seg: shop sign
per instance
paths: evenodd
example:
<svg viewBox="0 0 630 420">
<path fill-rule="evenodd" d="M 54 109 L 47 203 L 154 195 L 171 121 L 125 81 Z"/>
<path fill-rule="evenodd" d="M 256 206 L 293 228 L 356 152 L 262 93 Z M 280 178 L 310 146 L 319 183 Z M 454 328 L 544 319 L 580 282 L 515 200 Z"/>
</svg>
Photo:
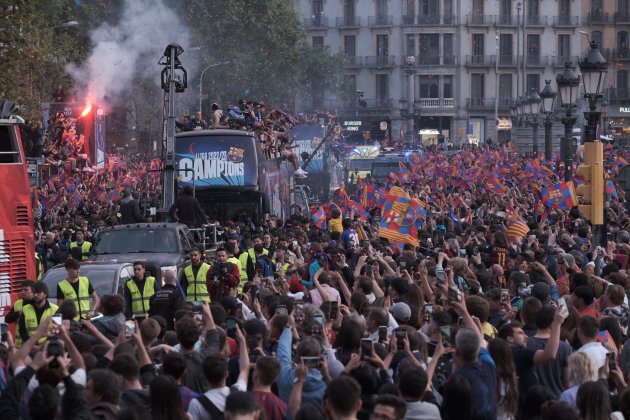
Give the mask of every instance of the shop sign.
<svg viewBox="0 0 630 420">
<path fill-rule="evenodd" d="M 385 131 L 388 129 L 388 125 L 386 121 L 382 121 L 381 123 L 380 121 L 380 130 Z"/>
<path fill-rule="evenodd" d="M 362 125 L 362 121 L 351 120 L 343 121 L 343 125 L 346 131 L 359 131 L 359 130 Z"/>
<path fill-rule="evenodd" d="M 630 107 L 619 107 L 619 113 L 630 113 Z"/>
</svg>

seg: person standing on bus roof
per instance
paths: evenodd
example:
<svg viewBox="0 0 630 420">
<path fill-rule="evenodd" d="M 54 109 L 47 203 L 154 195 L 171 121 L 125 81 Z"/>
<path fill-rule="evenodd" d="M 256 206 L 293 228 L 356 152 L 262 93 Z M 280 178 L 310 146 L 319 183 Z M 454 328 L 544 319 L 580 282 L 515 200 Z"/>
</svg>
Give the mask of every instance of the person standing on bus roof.
<svg viewBox="0 0 630 420">
<path fill-rule="evenodd" d="M 20 299 L 16 301 L 5 318 L 5 323 L 16 323 L 21 316 L 23 307 L 29 304 L 33 303 L 35 281 L 25 280 L 22 284 L 22 289 L 20 295 Z M 15 346 L 20 347 L 22 343 L 22 340 L 20 332 L 19 322 L 18 321 L 16 331 Z"/>
<path fill-rule="evenodd" d="M 65 264 L 65 268 L 67 272 L 68 277 L 59 283 L 57 287 L 57 300 L 60 307 L 64 300 L 70 300 L 74 302 L 77 309 L 77 315 L 74 320 L 84 319 L 88 319 L 92 317 L 94 312 L 93 308 L 97 308 L 99 304 L 99 298 L 88 278 L 79 276 L 80 269 L 80 265 L 78 261 L 70 258 Z M 90 296 L 92 299 L 92 308 L 90 308 Z"/>
<path fill-rule="evenodd" d="M 175 201 L 169 210 L 169 215 L 173 221 L 186 224 L 190 228 L 199 228 L 202 224 L 207 223 L 207 219 L 199 203 L 195 197 L 193 197 L 193 187 L 190 185 L 186 185 L 179 196 Z"/>
<path fill-rule="evenodd" d="M 186 302 L 203 301 L 209 302 L 210 299 L 206 285 L 206 279 L 207 273 L 211 266 L 201 260 L 201 252 L 199 248 L 193 247 L 190 251 L 191 264 L 185 267 L 180 278 L 180 283 L 186 294 Z"/>
<path fill-rule="evenodd" d="M 150 306 L 150 299 L 160 288 L 160 284 L 155 282 L 155 277 L 151 276 L 145 276 L 145 264 L 141 261 L 135 261 L 133 265 L 134 276 L 127 281 L 124 290 L 124 297 L 126 302 L 125 311 L 125 315 L 127 319 L 131 319 L 132 315 L 137 320 L 141 320 L 148 317 Z"/>
<path fill-rule="evenodd" d="M 76 232 L 76 240 L 70 244 L 70 251 L 73 258 L 80 260 L 87 260 L 92 249 L 92 243 L 84 240 L 84 233 L 81 229 Z M 79 258 L 75 258 L 75 254 Z"/>
<path fill-rule="evenodd" d="M 120 224 L 126 224 L 141 223 L 145 222 L 145 219 L 141 213 L 139 207 L 138 202 L 134 198 L 131 190 L 127 188 L 124 192 L 124 198 L 120 202 Z"/>
<path fill-rule="evenodd" d="M 22 343 L 26 341 L 35 333 L 42 319 L 45 319 L 55 314 L 58 310 L 58 306 L 49 302 L 48 297 L 49 292 L 47 285 L 43 282 L 39 282 L 34 285 L 33 292 L 33 298 L 32 303 L 27 304 L 22 309 L 22 314 L 19 321 L 19 332 Z M 44 343 L 48 337 L 43 337 L 38 340 L 38 344 Z"/>
</svg>

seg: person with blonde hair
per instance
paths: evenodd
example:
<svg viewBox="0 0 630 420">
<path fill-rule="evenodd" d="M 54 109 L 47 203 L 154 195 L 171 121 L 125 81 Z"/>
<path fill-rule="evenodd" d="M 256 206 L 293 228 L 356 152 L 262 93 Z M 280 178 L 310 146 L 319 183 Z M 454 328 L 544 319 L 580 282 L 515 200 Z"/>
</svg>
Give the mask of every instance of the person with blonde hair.
<svg viewBox="0 0 630 420">
<path fill-rule="evenodd" d="M 597 380 L 597 370 L 595 364 L 589 356 L 581 352 L 574 352 L 568 359 L 569 382 L 570 387 L 563 392 L 560 396 L 560 401 L 565 401 L 573 407 L 577 407 L 576 402 L 577 395 L 580 385 L 586 382 Z"/>
</svg>

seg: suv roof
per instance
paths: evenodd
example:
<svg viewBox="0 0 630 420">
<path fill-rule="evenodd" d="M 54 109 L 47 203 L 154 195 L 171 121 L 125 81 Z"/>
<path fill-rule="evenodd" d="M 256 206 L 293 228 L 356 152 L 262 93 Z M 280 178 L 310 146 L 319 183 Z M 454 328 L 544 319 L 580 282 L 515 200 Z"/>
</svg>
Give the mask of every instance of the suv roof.
<svg viewBox="0 0 630 420">
<path fill-rule="evenodd" d="M 169 222 L 158 222 L 154 223 L 145 223 L 127 224 L 117 225 L 105 228 L 101 232 L 112 230 L 119 230 L 142 229 L 172 229 L 180 227 L 187 227 L 185 224 Z"/>
</svg>

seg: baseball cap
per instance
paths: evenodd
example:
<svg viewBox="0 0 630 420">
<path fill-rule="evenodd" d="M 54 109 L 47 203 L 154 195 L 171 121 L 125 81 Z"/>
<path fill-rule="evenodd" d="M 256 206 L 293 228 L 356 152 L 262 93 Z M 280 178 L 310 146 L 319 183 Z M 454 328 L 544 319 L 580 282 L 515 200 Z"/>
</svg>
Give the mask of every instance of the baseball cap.
<svg viewBox="0 0 630 420">
<path fill-rule="evenodd" d="M 410 320 L 411 316 L 411 310 L 408 304 L 401 302 L 397 302 L 391 307 L 390 311 L 391 313 L 397 321 L 401 321 L 406 322 Z"/>
</svg>

